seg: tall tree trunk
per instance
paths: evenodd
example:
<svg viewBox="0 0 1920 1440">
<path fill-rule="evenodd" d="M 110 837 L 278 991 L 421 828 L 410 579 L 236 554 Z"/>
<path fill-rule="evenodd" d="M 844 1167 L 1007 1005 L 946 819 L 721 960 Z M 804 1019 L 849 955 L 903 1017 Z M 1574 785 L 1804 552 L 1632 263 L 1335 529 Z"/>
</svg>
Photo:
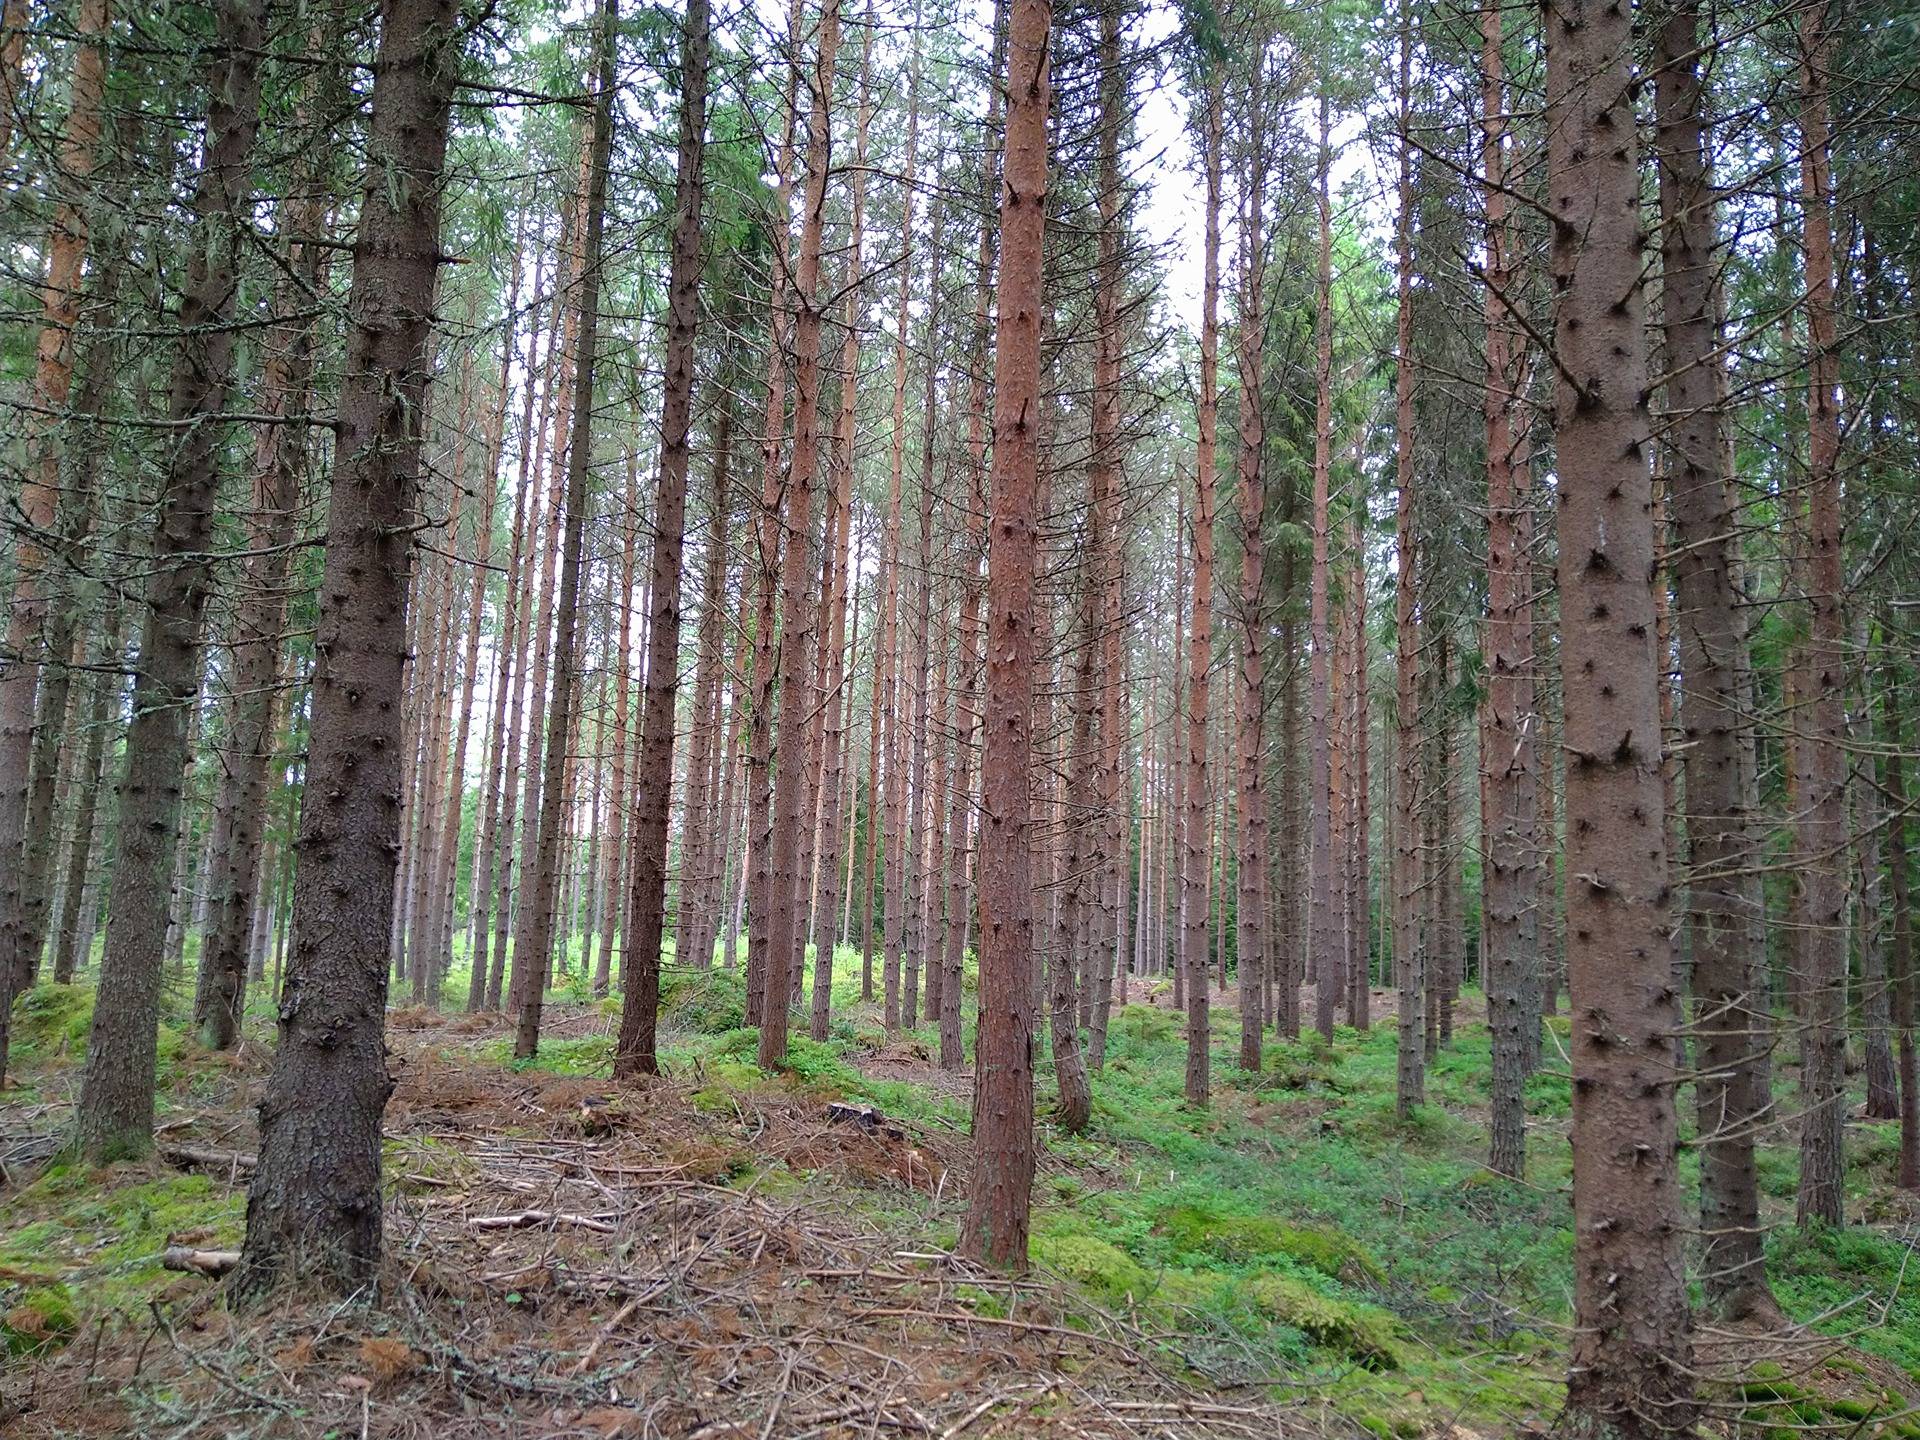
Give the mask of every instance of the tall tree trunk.
<svg viewBox="0 0 1920 1440">
<path fill-rule="evenodd" d="M 817 907 L 822 920 L 814 925 L 815 967 L 809 1033 L 816 1042 L 826 1041 L 830 1016 L 835 938 L 831 909 L 839 875 L 840 801 L 846 744 L 843 719 L 852 710 L 846 695 L 846 629 L 851 579 L 848 561 L 855 463 L 859 353 L 859 312 L 868 138 L 873 109 L 871 93 L 872 47 L 876 25 L 871 0 L 863 30 L 848 253 L 842 285 L 846 292 L 840 367 L 840 402 L 834 452 L 833 492 L 830 508 L 835 530 L 829 537 L 835 559 L 832 593 L 822 595 L 822 603 L 828 610 L 821 780 L 822 800 L 819 833 L 819 870 L 827 898 Z M 914 1000 L 910 993 L 906 1007 L 910 1018 Z"/>
<path fill-rule="evenodd" d="M 1425 974 L 1426 940 L 1420 928 L 1421 850 L 1418 826 L 1420 626 L 1415 607 L 1418 560 L 1415 522 L 1413 364 L 1412 349 L 1413 211 L 1411 109 L 1412 0 L 1401 0 L 1398 90 L 1399 167 L 1396 230 L 1397 314 L 1396 365 L 1396 719 L 1393 782 L 1393 964 L 1398 1006 L 1396 1112 L 1403 1121 L 1425 1100 L 1424 1005 L 1430 1002 Z"/>
<path fill-rule="evenodd" d="M 774 787 L 766 977 L 757 1059 L 764 1070 L 784 1063 L 795 964 L 803 938 L 802 860 L 808 719 L 806 668 L 812 655 L 813 611 L 807 594 L 814 483 L 820 450 L 819 416 L 821 317 L 818 298 L 826 193 L 831 163 L 831 112 L 840 25 L 840 0 L 824 0 L 816 37 L 816 63 L 811 82 L 806 171 L 798 257 L 795 273 L 794 377 L 796 394 L 793 451 L 782 505 L 786 533 L 780 571 L 780 603 L 778 767 Z"/>
<path fill-rule="evenodd" d="M 1844 637 L 1838 350 L 1829 155 L 1828 76 L 1833 51 L 1824 0 L 1801 14 L 1801 179 L 1808 344 L 1808 487 L 1806 584 L 1812 617 L 1805 659 L 1811 699 L 1799 750 L 1802 781 L 1797 825 L 1804 911 L 1799 948 L 1804 1003 L 1803 1092 L 1806 1112 L 1801 1127 L 1800 1223 L 1844 1224 L 1844 1134 L 1847 956 L 1845 860 L 1847 763 L 1843 720 L 1847 657 Z"/>
<path fill-rule="evenodd" d="M 1323 76 L 1319 104 L 1319 160 L 1316 185 L 1318 240 L 1315 336 L 1315 421 L 1312 484 L 1312 561 L 1309 608 L 1309 809 L 1308 942 L 1316 991 L 1316 1028 L 1325 1040 L 1332 1040 L 1336 1004 L 1341 995 L 1340 952 L 1334 907 L 1334 857 L 1332 852 L 1331 667 L 1330 591 L 1332 392 L 1332 239 L 1329 183 L 1330 153 L 1326 83 Z"/>
<path fill-rule="evenodd" d="M 89 238 L 89 183 L 99 159 L 111 0 L 83 0 L 74 16 L 75 45 L 69 82 L 69 110 L 57 153 L 57 193 L 50 227 L 42 323 L 37 342 L 32 395 L 35 410 L 26 471 L 16 502 L 23 526 L 13 552 L 13 579 L 4 644 L 0 649 L 0 1078 L 6 1073 L 12 1001 L 34 959 L 28 949 L 29 911 L 37 899 L 25 890 L 27 846 L 41 842 L 27 832 L 28 791 L 39 681 L 44 651 L 42 631 L 49 602 L 44 556 L 35 537 L 52 529 L 56 517 L 63 448 L 60 421 L 71 395 L 75 336 L 79 325 Z"/>
<path fill-rule="evenodd" d="M 1223 107 L 1223 68 L 1215 62 L 1205 82 L 1203 165 L 1205 173 L 1203 285 L 1193 541 L 1194 558 L 1191 631 L 1188 637 L 1186 747 L 1183 769 L 1183 873 L 1185 998 L 1187 1011 L 1187 1050 L 1184 1091 L 1189 1105 L 1206 1106 L 1209 1099 L 1209 1001 L 1207 979 L 1211 859 L 1208 845 L 1208 794 L 1209 692 L 1213 634 L 1212 608 L 1214 503 L 1217 423 L 1218 311 Z"/>
<path fill-rule="evenodd" d="M 602 243 L 615 85 L 617 0 L 599 0 L 596 95 L 590 124 L 589 165 L 582 216 L 570 439 L 567 447 L 565 515 L 555 613 L 553 703 L 548 721 L 535 848 L 524 925 L 516 939 L 515 973 L 525 976 L 516 1029 L 514 1057 L 527 1060 L 537 1053 L 548 958 L 555 940 L 561 858 L 567 824 L 574 805 L 573 789 L 565 783 L 572 752 L 580 687 L 578 618 L 582 553 L 589 501 Z M 664 668 L 670 678 L 677 672 L 677 652 Z M 677 553 L 674 595 L 677 645 Z M 684 503 L 684 447 L 680 494 Z M 671 716 L 667 723 L 670 765 Z M 667 517 L 656 514 L 663 531 Z"/>
<path fill-rule="evenodd" d="M 1239 590 L 1240 634 L 1236 730 L 1236 812 L 1238 859 L 1236 904 L 1241 1066 L 1252 1073 L 1261 1070 L 1265 991 L 1266 829 L 1264 690 L 1266 489 L 1263 466 L 1265 441 L 1264 340 L 1266 313 L 1267 236 L 1264 229 L 1267 174 L 1267 105 L 1260 91 L 1265 77 L 1265 39 L 1253 57 L 1254 71 L 1248 87 L 1249 131 L 1242 187 L 1239 317 L 1237 355 L 1239 380 L 1237 465 L 1242 559 Z"/>
<path fill-rule="evenodd" d="M 1893 912 L 1890 963 L 1892 986 L 1892 1021 L 1896 1034 L 1900 1091 L 1898 1185 L 1903 1189 L 1920 1190 L 1920 1066 L 1916 1065 L 1915 1020 L 1915 970 L 1907 795 L 1904 766 L 1903 725 L 1897 678 L 1890 666 L 1882 694 L 1884 741 L 1886 748 L 1886 789 L 1891 821 L 1888 850 L 1891 858 L 1889 891 Z"/>
<path fill-rule="evenodd" d="M 1737 534 L 1727 474 L 1715 290 L 1718 241 L 1715 192 L 1707 158 L 1700 59 L 1700 12 L 1693 0 L 1674 0 L 1656 31 L 1656 150 L 1659 178 L 1665 400 L 1669 429 L 1673 572 L 1678 597 L 1686 836 L 1689 848 L 1687 936 L 1691 944 L 1703 1253 L 1699 1279 L 1716 1312 L 1734 1319 L 1768 1303 L 1755 1155 L 1756 1129 L 1765 1108 L 1755 1062 L 1771 1025 L 1765 996 L 1756 992 L 1752 947 L 1755 923 L 1741 871 L 1750 865 L 1739 678 L 1748 641 L 1734 569 Z"/>
<path fill-rule="evenodd" d="M 1689 1428 L 1692 1394 L 1672 1043 L 1681 1018 L 1671 972 L 1671 926 L 1658 705 L 1660 664 L 1653 650 L 1653 537 L 1648 418 L 1642 203 L 1635 123 L 1632 20 L 1627 10 L 1582 0 L 1549 0 L 1545 15 L 1552 280 L 1557 294 L 1555 414 L 1567 828 L 1566 924 L 1572 1012 L 1575 1324 L 1568 1388 L 1568 1417 L 1574 1435 L 1632 1440 Z"/>
<path fill-rule="evenodd" d="M 302 425 L 269 423 L 261 427 L 256 450 L 250 549 L 242 583 L 245 602 L 235 607 L 232 696 L 226 728 L 220 809 L 230 817 L 213 904 L 214 924 L 202 947 L 194 1019 L 202 1043 L 212 1049 L 228 1049 L 237 1041 L 244 1012 L 254 901 L 259 884 L 287 605 L 291 547 L 302 511 L 300 488 L 307 461 L 307 431 Z M 286 278 L 279 288 L 275 304 L 291 317 L 275 326 L 263 370 L 264 407 L 273 416 L 294 415 L 310 408 L 315 360 L 314 319 L 298 314 L 327 275 L 329 251 L 323 244 L 289 241 Z M 290 235 L 324 239 L 328 200 L 323 187 L 335 169 L 322 139 L 322 153 L 308 161 L 305 190 L 285 211 Z M 344 73 L 326 69 L 314 88 L 315 118 L 330 116 L 344 88 Z M 309 52 L 323 55 L 321 37 L 309 37 Z"/>
<path fill-rule="evenodd" d="M 524 672 L 523 660 L 527 630 L 524 598 L 530 574 L 529 512 L 535 502 L 530 475 L 536 397 L 540 389 L 538 355 L 540 328 L 537 319 L 529 330 L 516 469 L 515 498 L 508 562 L 502 583 L 503 594 L 489 729 L 491 751 L 475 841 L 470 940 L 473 974 L 469 992 L 469 1010 L 499 1008 L 505 943 L 495 947 L 492 908 L 496 867 L 502 863 L 502 830 L 509 822 L 510 795 L 518 763 L 518 710 L 515 704 Z M 532 292 L 536 306 L 543 288 L 545 252 L 537 237 Z M 514 368 L 511 346 L 503 353 L 503 368 Z"/>
<path fill-rule="evenodd" d="M 115 863 L 105 948 L 77 1118 L 81 1146 L 96 1161 L 144 1153 L 150 1148 L 169 865 L 180 828 L 183 777 L 190 758 L 202 666 L 202 623 L 213 580 L 209 552 L 219 480 L 219 421 L 231 375 L 240 245 L 252 193 L 253 146 L 260 119 L 259 60 L 265 44 L 266 8 L 262 0 L 229 0 L 220 7 L 203 158 L 195 189 L 193 241 L 177 314 L 180 338 L 172 365 L 168 416 L 182 434 L 168 455 L 144 614 L 116 826 Z"/>
<path fill-rule="evenodd" d="M 974 1113 L 974 1171 L 960 1240 L 963 1253 L 999 1269 L 1022 1270 L 1026 1265 L 1034 1153 L 1032 1048 L 1035 998 L 1030 835 L 1033 649 L 1032 616 L 1037 522 L 1044 238 L 1047 190 L 1051 7 L 1048 0 L 1011 0 L 1007 51 L 1005 160 L 1000 210 L 1000 256 L 995 357 L 994 432 L 985 712 L 979 878 L 981 976 Z"/>
<path fill-rule="evenodd" d="M 393 911 L 401 757 L 398 716 L 407 587 L 436 277 L 441 258 L 439 203 L 460 42 L 453 0 L 384 0 L 367 141 L 368 169 L 357 237 L 323 576 L 291 960 L 279 1006 L 279 1042 L 260 1112 L 259 1160 L 250 1189 L 239 1285 L 255 1294 L 281 1280 L 350 1292 L 372 1279 L 381 1251 L 381 1117 L 393 1083 L 384 1064 L 385 943 Z"/>
<path fill-rule="evenodd" d="M 118 714 L 122 683 L 120 671 L 125 654 L 124 607 L 120 590 L 111 591 L 100 631 L 95 673 L 90 677 L 84 725 L 86 740 L 76 779 L 78 787 L 73 830 L 67 858 L 64 895 L 56 929 L 52 979 L 57 983 L 71 983 L 77 969 L 89 961 L 97 907 L 99 830 L 98 811 L 108 752 L 108 732 Z"/>
<path fill-rule="evenodd" d="M 1506 108 L 1501 10 L 1489 4 L 1481 10 L 1481 145 L 1486 215 L 1484 411 L 1488 499 L 1488 617 L 1486 625 L 1486 699 L 1482 711 L 1480 762 L 1487 797 L 1483 877 L 1484 976 L 1493 1059 L 1489 1166 L 1495 1173 L 1520 1178 L 1525 1167 L 1525 971 L 1532 963 L 1527 922 L 1539 900 L 1533 884 L 1537 806 L 1534 769 L 1535 718 L 1531 712 L 1532 632 L 1528 495 L 1515 458 L 1524 441 L 1513 424 L 1523 372 L 1510 305 L 1515 304 L 1507 215 Z"/>
</svg>

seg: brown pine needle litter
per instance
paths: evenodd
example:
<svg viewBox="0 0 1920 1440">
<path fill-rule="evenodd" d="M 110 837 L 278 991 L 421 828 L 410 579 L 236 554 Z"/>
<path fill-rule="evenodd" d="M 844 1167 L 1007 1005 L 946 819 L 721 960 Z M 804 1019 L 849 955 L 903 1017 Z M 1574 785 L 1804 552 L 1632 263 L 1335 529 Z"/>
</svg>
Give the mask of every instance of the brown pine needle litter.
<svg viewBox="0 0 1920 1440">
<path fill-rule="evenodd" d="M 235 1311 L 208 1266 L 174 1277 L 146 1312 L 94 1316 L 63 1351 L 8 1370 L 0 1396 L 0 1427 L 11 1440 L 66 1436 L 613 1437 L 714 1440 L 832 1437 L 1267 1437 L 1323 1431 L 1330 1416 L 1258 1401 L 1256 1386 L 1214 1394 L 1191 1382 L 1168 1344 L 1040 1274 L 1015 1281 L 978 1271 L 931 1244 L 915 1211 L 892 1232 L 837 1198 L 856 1185 L 955 1213 L 965 1167 L 965 1139 L 829 1123 L 824 1103 L 804 1094 L 756 1094 L 733 1114 L 704 1112 L 671 1080 L 636 1088 L 508 1071 L 471 1057 L 462 1041 L 486 1038 L 469 1024 L 417 1017 L 390 1030 L 400 1084 L 387 1114 L 387 1258 L 377 1292 L 346 1304 L 284 1296 L 262 1312 Z M 244 1188 L 254 1083 L 235 1083 L 219 1105 L 167 1137 L 177 1165 Z M 203 1142 L 218 1142 L 222 1164 L 209 1164 Z"/>
</svg>

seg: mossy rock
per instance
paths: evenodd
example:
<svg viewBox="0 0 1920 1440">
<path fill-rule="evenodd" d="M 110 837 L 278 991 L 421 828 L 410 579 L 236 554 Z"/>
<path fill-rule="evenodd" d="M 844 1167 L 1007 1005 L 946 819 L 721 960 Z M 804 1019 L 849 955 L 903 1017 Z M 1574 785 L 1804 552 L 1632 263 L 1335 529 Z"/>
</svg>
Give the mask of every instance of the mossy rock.
<svg viewBox="0 0 1920 1440">
<path fill-rule="evenodd" d="M 1167 1213 L 1159 1226 L 1179 1250 L 1207 1255 L 1234 1265 L 1284 1257 L 1303 1267 L 1351 1283 L 1380 1279 L 1380 1267 L 1359 1243 L 1332 1227 L 1294 1224 L 1272 1217 L 1222 1215 L 1198 1206 L 1185 1206 Z"/>
<path fill-rule="evenodd" d="M 1330 1297 L 1301 1281 L 1271 1273 L 1248 1281 L 1247 1294 L 1260 1311 L 1270 1319 L 1298 1330 L 1318 1346 L 1342 1353 L 1369 1370 L 1382 1371 L 1398 1369 L 1403 1361 L 1392 1316 L 1375 1308 Z"/>
<path fill-rule="evenodd" d="M 1140 1299 L 1156 1288 L 1151 1274 L 1130 1256 L 1112 1244 L 1086 1235 L 1066 1234 L 1035 1237 L 1032 1244 L 1033 1257 L 1041 1264 L 1073 1280 L 1104 1301 L 1117 1304 Z"/>
<path fill-rule="evenodd" d="M 69 1288 L 62 1283 L 26 1289 L 0 1316 L 0 1351 L 11 1357 L 39 1355 L 64 1346 L 79 1329 L 79 1315 Z"/>
</svg>

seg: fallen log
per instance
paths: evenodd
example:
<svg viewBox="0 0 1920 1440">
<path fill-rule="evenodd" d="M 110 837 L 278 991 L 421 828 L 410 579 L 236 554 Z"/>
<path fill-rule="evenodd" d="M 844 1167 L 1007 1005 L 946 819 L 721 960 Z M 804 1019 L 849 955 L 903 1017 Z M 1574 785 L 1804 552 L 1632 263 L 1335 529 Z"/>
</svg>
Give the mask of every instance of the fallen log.
<svg viewBox="0 0 1920 1440">
<path fill-rule="evenodd" d="M 258 1162 L 256 1155 L 238 1151 L 188 1145 L 167 1145 L 159 1147 L 159 1155 L 169 1164 L 185 1169 L 219 1170 L 231 1173 L 254 1170 Z"/>
<path fill-rule="evenodd" d="M 198 1274 L 211 1279 L 221 1278 L 235 1268 L 240 1260 L 241 1252 L 237 1250 L 211 1250 L 182 1246 L 171 1246 L 162 1253 L 161 1264 L 164 1269 Z"/>
</svg>

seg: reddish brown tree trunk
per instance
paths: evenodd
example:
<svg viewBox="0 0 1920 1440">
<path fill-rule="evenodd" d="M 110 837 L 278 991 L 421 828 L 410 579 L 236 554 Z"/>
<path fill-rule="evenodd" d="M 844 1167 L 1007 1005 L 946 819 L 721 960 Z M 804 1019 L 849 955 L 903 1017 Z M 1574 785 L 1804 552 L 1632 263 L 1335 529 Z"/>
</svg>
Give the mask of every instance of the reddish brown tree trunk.
<svg viewBox="0 0 1920 1440">
<path fill-rule="evenodd" d="M 554 703 L 549 717 L 529 894 L 525 898 L 525 924 L 518 932 L 514 962 L 516 980 L 524 975 L 514 1050 L 516 1059 L 529 1059 L 537 1052 L 548 957 L 554 945 L 562 846 L 573 803 L 572 788 L 565 783 L 573 747 L 579 689 L 578 610 L 592 443 L 601 256 L 615 83 L 616 0 L 599 0 L 596 95 L 590 125 L 588 173 L 582 215 L 570 439 L 567 447 L 565 504 L 553 641 L 555 661 Z M 665 430 L 671 438 L 674 424 L 668 417 Z M 675 394 L 670 377 L 667 395 Z"/>
<path fill-rule="evenodd" d="M 777 1069 L 786 1055 L 790 996 L 797 977 L 794 968 L 802 944 L 807 740 L 807 667 L 812 655 L 814 609 L 808 598 L 809 545 L 814 483 L 820 450 L 819 417 L 821 317 L 818 301 L 825 200 L 831 161 L 831 111 L 840 23 L 839 0 L 823 0 L 810 94 L 807 159 L 798 260 L 795 271 L 795 411 L 793 452 L 782 505 L 785 535 L 780 577 L 779 713 L 778 766 L 774 787 L 764 999 L 757 1056 L 762 1069 Z"/>
<path fill-rule="evenodd" d="M 1025 1269 L 1034 1156 L 1032 1043 L 1034 1022 L 1033 927 L 1030 841 L 1031 709 L 1034 658 L 1031 622 L 1036 544 L 1043 257 L 1048 163 L 1050 5 L 1047 0 L 1014 0 L 1009 9 L 1005 158 L 1000 210 L 1000 258 L 995 356 L 994 438 L 985 711 L 979 872 L 981 988 L 974 1124 L 974 1171 L 961 1238 L 961 1251 L 998 1269 Z"/>
<path fill-rule="evenodd" d="M 42 629 L 48 606 L 44 556 L 34 537 L 51 529 L 56 517 L 63 449 L 60 421 L 71 395 L 75 335 L 79 324 L 89 236 L 89 182 L 99 158 L 110 0 L 83 0 L 74 16 L 75 45 L 69 84 L 69 109 L 57 156 L 58 189 L 50 228 L 42 323 L 36 347 L 28 464 L 16 502 L 23 527 L 13 553 L 13 587 L 0 662 L 0 1077 L 5 1073 L 12 1001 L 34 959 L 28 947 L 29 912 L 36 899 L 25 888 L 27 845 L 40 843 L 27 833 L 28 790 L 43 642 Z M 11 121 L 17 99 L 5 109 Z"/>
</svg>

